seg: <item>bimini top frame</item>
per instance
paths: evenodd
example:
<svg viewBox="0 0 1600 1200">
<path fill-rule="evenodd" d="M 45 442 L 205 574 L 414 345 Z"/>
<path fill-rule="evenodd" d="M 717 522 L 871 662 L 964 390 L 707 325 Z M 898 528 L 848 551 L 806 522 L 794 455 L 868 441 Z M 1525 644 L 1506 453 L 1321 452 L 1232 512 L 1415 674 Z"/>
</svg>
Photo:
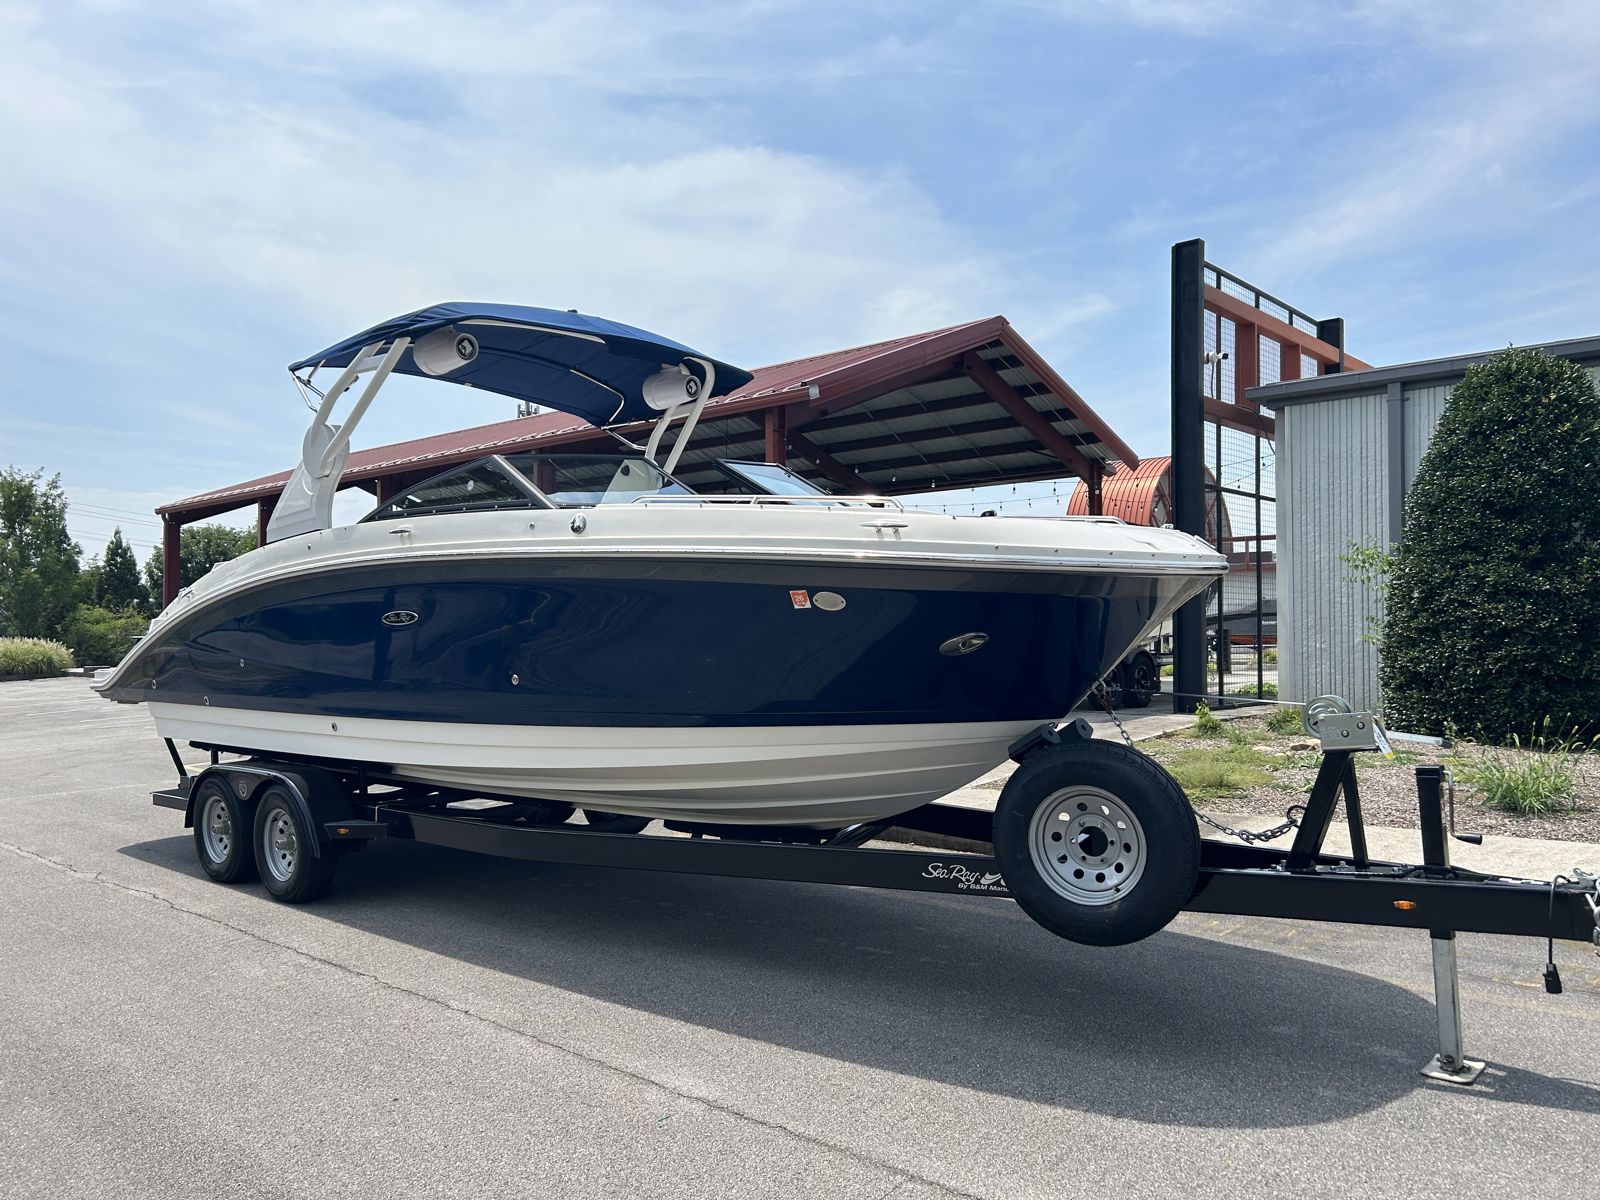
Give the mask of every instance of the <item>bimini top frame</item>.
<svg viewBox="0 0 1600 1200">
<path fill-rule="evenodd" d="M 707 400 L 741 387 L 753 377 L 749 373 L 647 331 L 575 312 L 482 303 L 447 303 L 391 319 L 290 365 L 290 372 L 309 403 L 315 395 L 315 416 L 302 442 L 302 458 L 286 487 L 267 530 L 268 542 L 331 527 L 333 497 L 347 461 L 351 434 L 391 373 L 418 375 L 487 390 L 574 414 L 599 427 L 657 419 L 646 453 L 655 461 L 668 426 L 680 415 L 687 421 L 662 465 L 670 475 Z M 336 406 L 364 375 L 367 383 L 340 423 L 333 420 Z M 317 388 L 313 378 L 322 367 L 343 369 L 326 393 Z"/>
</svg>

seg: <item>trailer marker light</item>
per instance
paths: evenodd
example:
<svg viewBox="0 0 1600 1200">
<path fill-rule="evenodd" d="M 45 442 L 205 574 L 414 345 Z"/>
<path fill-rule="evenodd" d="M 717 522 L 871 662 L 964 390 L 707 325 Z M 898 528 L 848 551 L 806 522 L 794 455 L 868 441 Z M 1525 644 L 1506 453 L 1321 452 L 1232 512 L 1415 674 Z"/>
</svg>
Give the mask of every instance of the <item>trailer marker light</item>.
<svg viewBox="0 0 1600 1200">
<path fill-rule="evenodd" d="M 1418 907 L 1417 902 L 1410 900 L 1397 900 L 1393 902 L 1395 908 L 1401 911 L 1413 911 Z"/>
</svg>

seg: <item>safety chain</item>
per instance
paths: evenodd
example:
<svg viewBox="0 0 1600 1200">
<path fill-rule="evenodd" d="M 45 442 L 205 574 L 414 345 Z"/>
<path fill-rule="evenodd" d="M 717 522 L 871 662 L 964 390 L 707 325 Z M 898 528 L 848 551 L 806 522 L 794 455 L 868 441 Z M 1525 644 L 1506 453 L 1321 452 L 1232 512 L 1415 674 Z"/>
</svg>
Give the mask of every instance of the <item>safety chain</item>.
<svg viewBox="0 0 1600 1200">
<path fill-rule="evenodd" d="M 1292 805 L 1286 811 L 1283 823 L 1264 830 L 1256 831 L 1235 829 L 1220 822 L 1195 808 L 1191 802 L 1190 806 L 1198 820 L 1224 834 L 1249 844 L 1270 841 L 1299 827 L 1300 819 L 1306 813 L 1303 805 Z M 1134 742 L 1125 726 L 1113 708 L 1104 678 L 1095 685 L 1095 693 L 1115 726 L 1124 744 L 1131 749 L 1136 749 Z"/>
<path fill-rule="evenodd" d="M 1095 686 L 1096 693 L 1107 714 L 1113 722 L 1125 745 L 1132 750 L 1136 748 L 1134 742 L 1126 728 L 1114 710 L 1111 702 L 1109 693 L 1103 678 Z"/>
<path fill-rule="evenodd" d="M 1201 822 L 1229 836 L 1234 837 L 1246 843 L 1264 842 L 1272 840 L 1298 827 L 1300 818 L 1305 812 L 1304 806 L 1292 805 L 1286 811 L 1286 819 L 1278 825 L 1264 830 L 1254 831 L 1234 829 L 1195 809 L 1195 815 Z"/>
</svg>

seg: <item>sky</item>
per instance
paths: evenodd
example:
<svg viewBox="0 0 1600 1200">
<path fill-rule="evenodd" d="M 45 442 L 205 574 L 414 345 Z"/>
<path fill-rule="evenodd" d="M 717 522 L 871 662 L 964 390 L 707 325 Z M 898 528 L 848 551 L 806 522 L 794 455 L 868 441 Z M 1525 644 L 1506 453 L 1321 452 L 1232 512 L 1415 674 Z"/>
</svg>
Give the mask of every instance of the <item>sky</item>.
<svg viewBox="0 0 1600 1200">
<path fill-rule="evenodd" d="M 1454 0 L 1018 0 L 1011 2 L 494 3 L 213 0 L 206 3 L 0 3 L 0 464 L 60 474 L 72 503 L 69 525 L 88 555 L 120 524 L 142 556 L 158 538 L 155 505 L 292 466 L 307 417 L 284 365 L 384 318 L 444 300 L 489 300 L 583 310 L 653 330 L 750 367 L 1002 313 L 1141 455 L 1166 452 L 1170 245 L 1203 236 L 1211 259 L 1317 316 L 1344 316 L 1350 352 L 1377 365 L 1600 332 L 1600 3 Z M 398 379 L 356 434 L 357 448 L 511 417 L 513 401 Z"/>
</svg>

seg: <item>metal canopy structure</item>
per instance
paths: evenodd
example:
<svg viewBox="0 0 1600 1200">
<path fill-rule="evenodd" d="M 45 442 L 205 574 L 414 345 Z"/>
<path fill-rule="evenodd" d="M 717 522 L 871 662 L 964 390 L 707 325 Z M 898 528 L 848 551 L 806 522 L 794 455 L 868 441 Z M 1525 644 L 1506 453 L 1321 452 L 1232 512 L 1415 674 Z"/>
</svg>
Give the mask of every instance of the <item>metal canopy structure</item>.
<svg viewBox="0 0 1600 1200">
<path fill-rule="evenodd" d="M 963 324 L 760 368 L 742 388 L 709 402 L 675 474 L 696 489 L 714 493 L 727 485 L 713 461 L 718 458 L 779 462 L 834 490 L 889 495 L 1057 478 L 1079 478 L 1087 485 L 1090 512 L 1099 513 L 1102 480 L 1119 466 L 1138 467 L 1138 457 L 1001 315 Z M 340 487 L 367 489 L 379 503 L 450 466 L 495 453 L 562 450 L 601 451 L 616 448 L 611 435 L 564 413 L 546 413 L 351 453 Z M 173 502 L 156 510 L 163 520 L 165 604 L 177 594 L 180 526 L 255 505 L 258 529 L 264 529 L 290 474 L 286 471 Z M 644 424 L 617 429 L 623 437 L 640 442 L 650 427 Z"/>
</svg>

